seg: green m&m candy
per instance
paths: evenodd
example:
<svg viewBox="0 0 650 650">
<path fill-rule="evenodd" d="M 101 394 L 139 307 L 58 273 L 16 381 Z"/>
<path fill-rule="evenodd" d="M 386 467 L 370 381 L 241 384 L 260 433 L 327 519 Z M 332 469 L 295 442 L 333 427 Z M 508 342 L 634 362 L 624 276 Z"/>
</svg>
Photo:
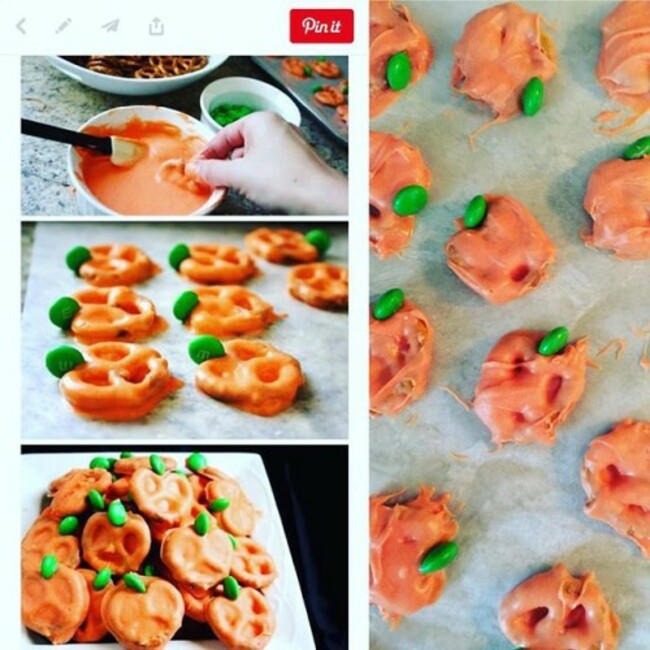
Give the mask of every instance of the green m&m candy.
<svg viewBox="0 0 650 650">
<path fill-rule="evenodd" d="M 65 374 L 84 362 L 84 358 L 80 351 L 73 347 L 64 345 L 53 349 L 48 352 L 45 359 L 45 365 L 52 375 L 58 378 L 62 378 Z"/>
<path fill-rule="evenodd" d="M 173 307 L 173 314 L 179 321 L 184 322 L 199 303 L 200 301 L 198 294 L 194 291 L 189 290 L 182 293 L 176 300 Z"/>
<path fill-rule="evenodd" d="M 79 520 L 75 515 L 70 515 L 63 518 L 59 523 L 58 532 L 62 535 L 71 535 L 75 533 L 78 529 L 79 525 Z"/>
<path fill-rule="evenodd" d="M 225 356 L 225 349 L 222 343 L 215 337 L 208 335 L 204 335 L 196 338 L 189 344 L 188 351 L 191 358 L 195 363 L 200 364 L 209 359 Z"/>
<path fill-rule="evenodd" d="M 86 262 L 92 259 L 92 254 L 88 248 L 81 246 L 77 246 L 68 251 L 65 260 L 67 267 L 78 275 L 80 267 Z"/>
<path fill-rule="evenodd" d="M 111 582 L 112 574 L 110 568 L 104 567 L 98 572 L 93 581 L 93 589 L 97 591 L 101 591 Z"/>
<path fill-rule="evenodd" d="M 436 545 L 426 553 L 420 564 L 419 570 L 420 574 L 428 574 L 443 569 L 454 561 L 458 554 L 458 545 L 453 540 Z"/>
<path fill-rule="evenodd" d="M 537 352 L 544 356 L 551 356 L 560 353 L 568 343 L 569 339 L 569 330 L 565 327 L 561 326 L 549 331 L 542 339 L 538 345 Z"/>
<path fill-rule="evenodd" d="M 91 469 L 98 469 L 111 470 L 111 463 L 108 458 L 102 457 L 96 457 L 91 460 L 89 467 Z"/>
<path fill-rule="evenodd" d="M 645 136 L 640 138 L 626 148 L 623 153 L 622 157 L 627 160 L 639 159 L 650 155 L 650 136 Z"/>
<path fill-rule="evenodd" d="M 123 459 L 128 459 L 133 457 L 133 452 L 125 451 L 124 451 L 120 453 L 120 458 Z"/>
<path fill-rule="evenodd" d="M 100 492 L 96 490 L 90 490 L 87 495 L 87 499 L 92 508 L 97 511 L 105 510 L 105 502 L 104 498 Z"/>
<path fill-rule="evenodd" d="M 162 457 L 157 454 L 151 454 L 149 458 L 151 468 L 155 473 L 159 475 L 163 475 L 166 470 L 166 466 L 165 462 Z"/>
<path fill-rule="evenodd" d="M 52 554 L 48 554 L 43 557 L 41 564 L 40 570 L 41 576 L 47 580 L 51 579 L 58 569 L 58 562 L 56 556 Z"/>
<path fill-rule="evenodd" d="M 196 518 L 194 524 L 194 529 L 197 534 L 201 536 L 205 536 L 210 530 L 211 523 L 209 515 L 205 512 L 201 512 Z"/>
<path fill-rule="evenodd" d="M 190 250 L 188 246 L 183 243 L 179 243 L 173 247 L 169 254 L 168 259 L 170 265 L 178 272 L 180 266 L 183 261 L 191 256 Z"/>
<path fill-rule="evenodd" d="M 321 258 L 331 246 L 331 237 L 325 230 L 315 229 L 305 233 L 305 240 L 318 249 Z"/>
<path fill-rule="evenodd" d="M 123 579 L 125 584 L 127 588 L 133 591 L 140 593 L 146 593 L 147 589 L 145 584 L 142 580 L 140 576 L 133 572 L 125 574 Z"/>
<path fill-rule="evenodd" d="M 72 297 L 65 296 L 58 299 L 50 308 L 48 313 L 50 321 L 56 326 L 64 330 L 69 330 L 75 316 L 81 308 L 80 304 Z"/>
<path fill-rule="evenodd" d="M 125 525 L 128 518 L 126 510 L 120 499 L 116 499 L 109 504 L 107 512 L 108 519 L 113 526 L 117 527 L 121 527 Z"/>
<path fill-rule="evenodd" d="M 402 308 L 404 301 L 404 293 L 402 289 L 398 288 L 392 288 L 381 295 L 375 303 L 374 303 L 372 312 L 375 319 L 380 320 L 385 320 L 389 318 Z"/>
<path fill-rule="evenodd" d="M 226 498 L 217 498 L 209 503 L 208 508 L 211 512 L 221 512 L 227 509 L 230 505 L 230 500 Z"/>
<path fill-rule="evenodd" d="M 240 586 L 237 580 L 233 576 L 229 576 L 224 579 L 222 583 L 224 590 L 224 594 L 227 598 L 231 600 L 235 600 L 239 597 L 240 593 Z"/>
<path fill-rule="evenodd" d="M 422 185 L 410 185 L 399 190 L 394 197 L 393 202 L 393 209 L 396 214 L 400 216 L 411 216 L 420 212 L 425 206 L 428 200 L 428 191 Z"/>
<path fill-rule="evenodd" d="M 466 228 L 473 229 L 481 225 L 487 214 L 487 210 L 488 206 L 487 201 L 483 195 L 477 195 L 471 199 L 466 208 L 463 218 L 463 223 Z"/>
<path fill-rule="evenodd" d="M 205 468 L 209 464 L 206 458 L 201 452 L 194 452 L 187 457 L 186 462 L 186 467 L 192 471 L 196 472 L 200 471 Z"/>
<path fill-rule="evenodd" d="M 386 68 L 386 80 L 390 88 L 395 91 L 400 91 L 407 87 L 411 80 L 412 74 L 412 67 L 410 58 L 407 52 L 401 51 L 391 56 L 388 60 Z"/>
<path fill-rule="evenodd" d="M 522 113 L 527 116 L 533 116 L 538 113 L 542 106 L 544 98 L 544 82 L 538 77 L 532 77 L 522 91 L 521 100 Z"/>
</svg>

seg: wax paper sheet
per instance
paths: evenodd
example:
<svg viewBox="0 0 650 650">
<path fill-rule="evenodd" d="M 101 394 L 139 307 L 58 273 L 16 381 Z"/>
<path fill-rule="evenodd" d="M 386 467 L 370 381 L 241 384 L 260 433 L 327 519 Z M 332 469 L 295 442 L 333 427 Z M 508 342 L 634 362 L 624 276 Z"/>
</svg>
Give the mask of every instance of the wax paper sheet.
<svg viewBox="0 0 650 650">
<path fill-rule="evenodd" d="M 623 146 L 644 132 L 639 128 L 612 139 L 595 134 L 594 116 L 613 107 L 593 75 L 600 45 L 599 23 L 616 4 L 612 2 L 523 2 L 556 26 L 552 32 L 559 54 L 559 73 L 547 84 L 545 106 L 535 118 L 520 117 L 485 132 L 473 153 L 465 137 L 490 118 L 489 111 L 450 91 L 451 51 L 466 21 L 489 2 L 406 2 L 435 45 L 436 59 L 428 75 L 370 126 L 374 129 L 391 132 L 421 147 L 435 177 L 430 204 L 418 217 L 415 236 L 403 255 L 383 262 L 374 257 L 371 262 L 371 295 L 400 285 L 430 318 L 436 331 L 435 365 L 427 395 L 398 416 L 371 422 L 371 491 L 430 484 L 453 495 L 452 508 L 460 524 L 458 560 L 448 569 L 448 586 L 437 604 L 407 619 L 392 633 L 373 607 L 371 614 L 371 648 L 378 650 L 506 650 L 512 646 L 498 628 L 497 615 L 501 598 L 522 580 L 561 561 L 574 573 L 593 571 L 622 622 L 621 650 L 643 650 L 650 647 L 650 567 L 632 543 L 582 513 L 585 496 L 580 484 L 580 463 L 589 442 L 624 417 L 650 419 L 650 374 L 638 366 L 644 342 L 631 331 L 650 322 L 650 262 L 621 262 L 584 246 L 579 236 L 589 221 L 581 206 L 588 177 L 599 161 L 619 156 Z M 588 336 L 590 356 L 600 364 L 601 370 L 589 369 L 585 396 L 560 431 L 555 447 L 525 446 L 494 451 L 486 427 L 440 388 L 448 386 L 471 399 L 484 357 L 502 335 L 517 328 L 549 329 L 561 324 L 569 326 L 572 337 Z M 468 200 L 477 193 L 508 193 L 527 205 L 558 246 L 558 259 L 549 282 L 521 299 L 503 306 L 490 306 L 458 280 L 446 266 L 443 248 Z M 611 352 L 596 358 L 596 353 L 615 336 L 627 339 L 628 347 L 619 362 Z"/>
<path fill-rule="evenodd" d="M 347 314 L 317 310 L 291 297 L 287 289 L 288 267 L 257 261 L 262 274 L 245 285 L 272 304 L 276 313 L 289 315 L 270 327 L 261 337 L 300 360 L 306 380 L 293 407 L 278 415 L 266 418 L 249 414 L 212 399 L 198 390 L 194 384 L 195 365 L 187 355 L 187 346 L 194 335 L 173 318 L 172 307 L 179 293 L 195 286 L 177 274 L 167 263 L 168 253 L 176 243 L 222 242 L 243 247 L 243 236 L 261 224 L 162 224 L 41 223 L 37 225 L 23 316 L 22 357 L 22 438 L 80 438 L 121 439 L 125 437 L 144 438 L 238 438 L 341 438 L 347 436 L 347 397 L 348 371 Z M 86 420 L 75 415 L 59 393 L 58 382 L 44 367 L 44 359 L 48 350 L 62 344 L 78 345 L 48 321 L 48 308 L 58 298 L 83 288 L 85 284 L 67 269 L 64 262 L 66 252 L 75 245 L 91 245 L 111 242 L 131 243 L 140 247 L 164 270 L 148 282 L 133 286 L 136 291 L 151 299 L 171 325 L 165 333 L 144 342 L 167 358 L 171 372 L 185 382 L 184 387 L 166 399 L 145 419 L 131 423 L 103 422 Z M 325 224 L 334 241 L 326 259 L 347 267 L 347 238 L 345 225 Z M 294 226 L 305 231 L 315 226 Z"/>
</svg>

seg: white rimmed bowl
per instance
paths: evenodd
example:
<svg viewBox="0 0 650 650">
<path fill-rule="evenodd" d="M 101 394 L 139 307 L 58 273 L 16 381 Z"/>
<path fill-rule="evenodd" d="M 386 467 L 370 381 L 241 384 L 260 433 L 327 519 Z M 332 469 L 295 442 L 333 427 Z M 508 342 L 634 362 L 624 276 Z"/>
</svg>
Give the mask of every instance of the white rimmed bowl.
<svg viewBox="0 0 650 650">
<path fill-rule="evenodd" d="M 301 115 L 298 107 L 291 97 L 274 86 L 267 83 L 253 78 L 243 77 L 228 77 L 214 81 L 206 86 L 201 95 L 200 101 L 202 121 L 216 131 L 223 129 L 211 116 L 209 111 L 217 105 L 222 103 L 243 104 L 249 106 L 257 111 L 269 111 L 277 113 L 286 121 L 297 126 L 301 124 Z"/>
<path fill-rule="evenodd" d="M 173 77 L 157 79 L 136 79 L 112 76 L 92 71 L 71 62 L 59 56 L 47 56 L 48 61 L 56 68 L 71 78 L 80 83 L 94 89 L 113 94 L 128 96 L 145 96 L 165 93 L 174 91 L 189 85 L 201 79 L 219 67 L 227 60 L 227 56 L 210 56 L 205 67 L 190 73 Z"/>
<path fill-rule="evenodd" d="M 151 106 L 130 106 L 110 109 L 95 116 L 82 125 L 79 130 L 83 131 L 86 127 L 103 125 L 118 126 L 125 124 L 131 119 L 136 117 L 144 121 L 162 121 L 178 126 L 186 136 L 198 136 L 207 142 L 212 137 L 213 133 L 207 126 L 196 119 L 184 113 L 163 107 Z M 85 183 L 81 166 L 81 158 L 74 148 L 70 147 L 68 153 L 67 167 L 69 176 L 76 192 L 77 203 L 80 215 L 97 216 L 115 216 L 119 214 L 103 204 L 94 196 Z M 208 214 L 220 204 L 225 196 L 226 190 L 222 188 L 216 188 L 208 200 L 192 215 L 203 215 Z"/>
</svg>

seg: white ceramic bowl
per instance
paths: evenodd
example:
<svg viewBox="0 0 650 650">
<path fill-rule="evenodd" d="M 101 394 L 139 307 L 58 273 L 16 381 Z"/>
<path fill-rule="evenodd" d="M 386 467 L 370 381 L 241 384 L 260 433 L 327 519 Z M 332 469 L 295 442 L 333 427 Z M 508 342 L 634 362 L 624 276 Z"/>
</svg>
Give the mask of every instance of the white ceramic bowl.
<svg viewBox="0 0 650 650">
<path fill-rule="evenodd" d="M 191 84 L 203 78 L 221 65 L 227 60 L 228 56 L 214 56 L 210 55 L 206 66 L 199 70 L 183 75 L 159 79 L 138 79 L 118 77 L 95 72 L 73 63 L 59 56 L 47 56 L 48 60 L 52 65 L 71 78 L 80 83 L 94 89 L 113 94 L 128 96 L 142 96 L 159 94 L 173 91 Z"/>
<path fill-rule="evenodd" d="M 135 116 L 144 121 L 165 121 L 178 127 L 187 135 L 196 135 L 207 141 L 212 137 L 213 133 L 208 127 L 189 115 L 169 108 L 153 106 L 130 106 L 110 109 L 95 116 L 80 127 L 80 132 L 88 126 L 107 125 L 123 125 Z M 114 216 L 119 215 L 99 201 L 90 191 L 84 181 L 81 166 L 81 158 L 73 147 L 69 147 L 68 156 L 68 173 L 76 193 L 78 209 L 81 215 L 100 216 L 109 215 Z M 198 215 L 208 214 L 220 204 L 226 193 L 226 189 L 215 189 L 206 203 L 193 214 Z"/>
<path fill-rule="evenodd" d="M 286 94 L 274 86 L 256 79 L 245 77 L 228 77 L 214 81 L 205 87 L 200 98 L 202 121 L 216 131 L 224 128 L 211 117 L 210 110 L 220 103 L 244 104 L 258 111 L 271 111 L 277 113 L 290 123 L 300 127 L 301 117 L 300 110 L 294 101 Z"/>
</svg>

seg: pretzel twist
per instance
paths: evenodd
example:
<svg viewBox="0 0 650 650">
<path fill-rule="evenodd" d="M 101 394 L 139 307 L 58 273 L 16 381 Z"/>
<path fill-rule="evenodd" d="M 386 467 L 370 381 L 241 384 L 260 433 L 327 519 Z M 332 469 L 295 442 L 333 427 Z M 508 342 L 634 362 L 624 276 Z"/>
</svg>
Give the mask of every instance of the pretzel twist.
<svg viewBox="0 0 650 650">
<path fill-rule="evenodd" d="M 190 280 L 199 284 L 209 285 L 218 284 L 240 284 L 258 274 L 258 270 L 251 256 L 247 253 L 229 245 L 211 244 L 190 245 L 190 257 L 182 261 L 179 268 L 180 274 Z"/>
<path fill-rule="evenodd" d="M 98 287 L 130 286 L 147 280 L 160 271 L 159 267 L 140 249 L 132 245 L 114 244 L 107 244 L 90 247 L 92 258 L 80 266 L 79 274 L 88 284 Z"/>
<path fill-rule="evenodd" d="M 327 310 L 347 309 L 348 303 L 348 270 L 325 262 L 299 265 L 289 272 L 289 292 L 293 297 L 314 307 Z"/>
</svg>

